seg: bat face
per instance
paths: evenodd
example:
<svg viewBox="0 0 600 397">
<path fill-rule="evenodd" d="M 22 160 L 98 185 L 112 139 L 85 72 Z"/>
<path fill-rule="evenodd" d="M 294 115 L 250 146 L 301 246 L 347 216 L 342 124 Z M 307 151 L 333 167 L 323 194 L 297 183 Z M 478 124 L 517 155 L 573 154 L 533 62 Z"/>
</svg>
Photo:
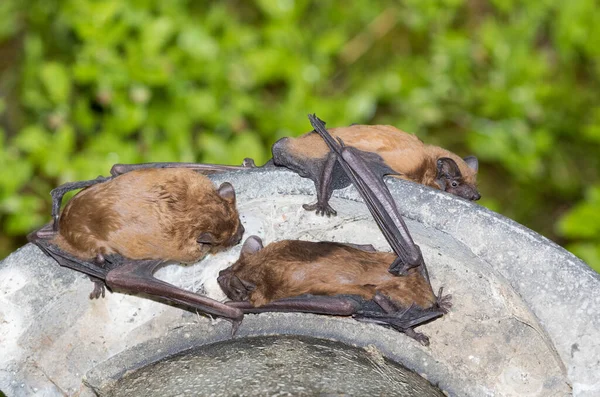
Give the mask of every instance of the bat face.
<svg viewBox="0 0 600 397">
<path fill-rule="evenodd" d="M 472 183 L 463 175 L 456 161 L 448 157 L 442 157 L 437 160 L 437 175 L 436 182 L 441 189 L 451 194 L 470 200 L 475 201 L 480 199 L 480 195 L 474 182 L 475 174 L 477 170 L 477 159 L 473 156 L 469 156 L 464 162 L 469 168 L 471 178 L 468 178 L 473 181 Z"/>
<path fill-rule="evenodd" d="M 211 253 L 215 253 L 238 244 L 241 240 L 245 229 L 241 223 L 237 209 L 234 189 L 231 184 L 224 182 L 217 190 L 217 197 L 207 201 L 203 198 L 199 199 L 196 204 L 196 208 L 202 208 L 202 211 L 190 211 L 197 217 L 198 223 L 191 231 L 191 238 L 197 235 L 196 242 L 205 245 Z M 185 229 L 185 223 L 179 226 Z M 198 236 L 197 231 L 202 231 Z M 193 224 L 193 220 L 188 221 Z"/>
</svg>

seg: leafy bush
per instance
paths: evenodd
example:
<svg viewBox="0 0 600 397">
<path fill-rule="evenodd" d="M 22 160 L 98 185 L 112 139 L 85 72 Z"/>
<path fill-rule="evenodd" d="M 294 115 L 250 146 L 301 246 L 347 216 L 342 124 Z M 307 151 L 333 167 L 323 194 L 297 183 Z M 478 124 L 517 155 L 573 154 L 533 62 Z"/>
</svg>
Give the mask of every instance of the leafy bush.
<svg viewBox="0 0 600 397">
<path fill-rule="evenodd" d="M 3 0 L 0 4 L 0 167 L 0 220 L 5 234 L 0 238 L 0 250 L 5 254 L 24 242 L 23 235 L 49 219 L 49 190 L 60 183 L 106 175 L 113 162 L 188 161 L 238 163 L 245 157 L 254 157 L 258 164 L 269 159 L 269 145 L 282 136 L 301 134 L 309 129 L 305 114 L 315 111 L 331 125 L 390 123 L 464 155 L 474 152 L 481 160 L 480 184 L 484 199 L 480 202 L 566 245 L 596 268 L 600 270 L 600 155 L 600 62 L 600 11 L 593 0 L 519 2 L 512 0 L 381 1 L 330 2 L 281 0 L 242 1 L 72 0 Z"/>
</svg>

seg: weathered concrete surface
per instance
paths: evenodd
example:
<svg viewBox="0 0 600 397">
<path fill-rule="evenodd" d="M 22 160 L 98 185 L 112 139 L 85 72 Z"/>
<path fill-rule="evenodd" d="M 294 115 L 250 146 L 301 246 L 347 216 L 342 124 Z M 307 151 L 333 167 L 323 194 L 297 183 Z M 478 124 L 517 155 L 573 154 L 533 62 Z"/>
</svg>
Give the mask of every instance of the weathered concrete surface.
<svg viewBox="0 0 600 397">
<path fill-rule="evenodd" d="M 426 349 L 399 333 L 369 324 L 360 324 L 350 319 L 296 314 L 268 314 L 247 316 L 236 337 L 276 334 L 295 334 L 328 338 L 363 347 L 372 345 L 385 355 L 424 375 L 452 395 L 547 396 L 569 394 L 571 385 L 576 396 L 591 396 L 600 394 L 600 303 L 598 275 L 560 247 L 509 220 L 466 201 L 407 182 L 390 181 L 391 190 L 409 220 L 408 225 L 416 242 L 421 246 L 436 289 L 441 285 L 455 297 L 452 313 L 419 329 L 431 337 L 431 346 Z M 229 323 L 214 321 L 151 300 L 115 293 L 98 302 L 86 299 L 93 285 L 83 276 L 58 266 L 29 244 L 0 264 L 0 389 L 10 396 L 41 395 L 91 395 L 91 387 L 100 392 L 113 384 L 120 375 L 156 360 L 204 344 L 229 338 Z M 353 188 L 338 192 L 332 203 L 339 216 L 328 220 L 302 210 L 300 204 L 313 200 L 313 184 L 285 171 L 258 171 L 216 176 L 217 183 L 228 179 L 234 184 L 247 235 L 257 234 L 267 242 L 287 238 L 373 243 L 379 250 L 389 248 Z M 160 277 L 183 287 L 216 295 L 214 275 L 234 261 L 240 251 L 238 247 L 193 266 L 170 266 L 160 271 Z M 81 382 L 87 372 L 87 385 Z"/>
</svg>

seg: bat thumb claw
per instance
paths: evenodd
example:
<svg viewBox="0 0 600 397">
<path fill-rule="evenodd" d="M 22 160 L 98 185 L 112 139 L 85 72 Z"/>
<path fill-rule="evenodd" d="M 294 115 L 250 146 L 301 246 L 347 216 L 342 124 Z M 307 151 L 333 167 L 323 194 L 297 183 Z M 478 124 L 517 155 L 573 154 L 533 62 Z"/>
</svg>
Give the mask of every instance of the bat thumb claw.
<svg viewBox="0 0 600 397">
<path fill-rule="evenodd" d="M 232 324 L 231 335 L 232 339 L 236 334 L 242 322 L 241 318 L 240 320 L 232 320 Z"/>
</svg>

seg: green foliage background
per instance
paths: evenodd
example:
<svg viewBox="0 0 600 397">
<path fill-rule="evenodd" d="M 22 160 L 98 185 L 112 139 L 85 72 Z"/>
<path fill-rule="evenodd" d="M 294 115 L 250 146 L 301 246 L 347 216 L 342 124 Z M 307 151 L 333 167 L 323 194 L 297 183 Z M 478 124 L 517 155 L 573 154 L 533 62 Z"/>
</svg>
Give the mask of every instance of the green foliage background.
<svg viewBox="0 0 600 397">
<path fill-rule="evenodd" d="M 50 219 L 50 189 L 64 182 L 106 176 L 112 164 L 148 161 L 195 161 L 238 164 L 244 157 L 254 157 L 259 165 L 270 157 L 269 146 L 280 137 L 301 134 L 310 129 L 305 114 L 315 111 L 332 126 L 354 123 L 391 124 L 464 155 L 475 153 L 481 160 L 480 183 L 483 204 L 510 217 L 559 242 L 600 271 L 600 9 L 594 0 L 488 0 L 322 1 L 264 0 L 259 1 L 111 0 L 1 0 L 0 5 L 0 218 L 0 258 L 25 242 L 23 235 Z"/>
</svg>

